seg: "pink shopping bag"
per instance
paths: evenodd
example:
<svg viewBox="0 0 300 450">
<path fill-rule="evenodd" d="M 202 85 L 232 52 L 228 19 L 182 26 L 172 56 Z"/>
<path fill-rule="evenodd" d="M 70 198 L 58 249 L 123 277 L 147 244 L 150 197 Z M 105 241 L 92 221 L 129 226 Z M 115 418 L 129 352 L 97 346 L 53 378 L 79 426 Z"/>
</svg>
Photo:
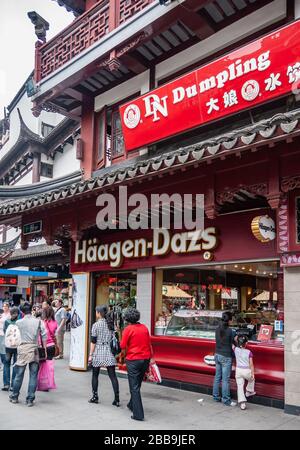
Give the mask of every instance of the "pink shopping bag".
<svg viewBox="0 0 300 450">
<path fill-rule="evenodd" d="M 54 361 L 49 361 L 47 360 L 40 363 L 40 367 L 38 375 L 38 381 L 37 390 L 40 391 L 45 391 L 49 390 L 56 389 L 56 386 L 54 376 Z"/>
</svg>

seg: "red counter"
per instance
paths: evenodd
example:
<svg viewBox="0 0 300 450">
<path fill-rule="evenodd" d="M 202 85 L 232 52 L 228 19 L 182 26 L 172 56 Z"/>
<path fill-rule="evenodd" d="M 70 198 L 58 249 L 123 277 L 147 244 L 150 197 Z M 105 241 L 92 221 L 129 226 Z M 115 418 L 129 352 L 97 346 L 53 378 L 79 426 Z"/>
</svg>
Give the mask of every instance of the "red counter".
<svg viewBox="0 0 300 450">
<path fill-rule="evenodd" d="M 166 379 L 212 387 L 215 371 L 214 366 L 207 365 L 203 360 L 206 355 L 214 354 L 215 346 L 215 341 L 203 339 L 176 338 L 172 337 L 152 336 L 152 343 L 156 359 L 161 371 L 162 378 Z M 284 347 L 280 344 L 268 344 L 252 343 L 247 346 L 253 352 L 256 378 L 256 389 L 257 395 L 274 399 L 283 400 L 284 396 Z M 236 391 L 236 386 L 234 378 L 234 370 L 233 368 L 231 384 L 232 389 Z"/>
</svg>

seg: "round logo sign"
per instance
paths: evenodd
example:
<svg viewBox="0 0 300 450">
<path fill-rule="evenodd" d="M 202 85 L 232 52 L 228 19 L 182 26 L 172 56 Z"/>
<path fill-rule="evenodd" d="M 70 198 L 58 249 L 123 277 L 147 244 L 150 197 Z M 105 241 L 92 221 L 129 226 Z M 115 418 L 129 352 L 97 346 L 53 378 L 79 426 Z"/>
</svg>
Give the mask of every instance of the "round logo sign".
<svg viewBox="0 0 300 450">
<path fill-rule="evenodd" d="M 125 109 L 124 114 L 124 122 L 127 127 L 127 128 L 132 129 L 136 128 L 140 121 L 141 114 L 138 106 L 134 104 L 131 104 Z"/>
<path fill-rule="evenodd" d="M 275 223 L 273 219 L 266 215 L 264 216 L 259 216 L 255 217 L 252 221 L 251 228 L 254 235 L 259 241 L 264 243 L 267 242 L 274 240 L 276 236 Z"/>
<path fill-rule="evenodd" d="M 251 101 L 255 100 L 258 96 L 260 91 L 260 87 L 258 82 L 254 80 L 250 80 L 245 83 L 242 88 L 242 96 L 244 99 L 245 100 L 250 102 Z"/>
</svg>

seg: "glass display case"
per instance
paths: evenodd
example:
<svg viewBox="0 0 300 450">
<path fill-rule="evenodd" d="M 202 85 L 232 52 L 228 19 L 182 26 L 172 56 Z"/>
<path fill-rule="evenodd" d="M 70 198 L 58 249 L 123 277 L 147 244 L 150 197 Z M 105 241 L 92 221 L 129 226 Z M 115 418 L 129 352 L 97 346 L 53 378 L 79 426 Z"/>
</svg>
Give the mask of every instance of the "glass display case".
<svg viewBox="0 0 300 450">
<path fill-rule="evenodd" d="M 165 334 L 166 336 L 187 337 L 196 338 L 215 339 L 215 329 L 219 326 L 223 311 L 187 310 L 178 310 L 172 317 L 166 329 Z"/>
</svg>

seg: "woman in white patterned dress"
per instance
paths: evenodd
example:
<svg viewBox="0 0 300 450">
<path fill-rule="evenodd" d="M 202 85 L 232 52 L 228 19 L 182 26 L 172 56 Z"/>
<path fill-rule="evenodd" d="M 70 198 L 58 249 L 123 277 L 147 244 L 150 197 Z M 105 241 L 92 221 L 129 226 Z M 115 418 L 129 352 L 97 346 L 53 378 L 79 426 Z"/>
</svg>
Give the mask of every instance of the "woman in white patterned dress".
<svg viewBox="0 0 300 450">
<path fill-rule="evenodd" d="M 111 351 L 110 345 L 114 329 L 114 325 L 113 321 L 109 315 L 107 306 L 96 306 L 96 317 L 97 321 L 92 328 L 89 362 L 92 366 L 92 387 L 93 393 L 92 398 L 88 401 L 91 403 L 99 403 L 98 390 L 98 386 L 100 370 L 101 366 L 107 369 L 109 377 L 111 381 L 115 397 L 112 404 L 118 407 L 120 406 L 119 393 L 119 385 L 115 370 L 117 364 L 116 360 Z"/>
</svg>

